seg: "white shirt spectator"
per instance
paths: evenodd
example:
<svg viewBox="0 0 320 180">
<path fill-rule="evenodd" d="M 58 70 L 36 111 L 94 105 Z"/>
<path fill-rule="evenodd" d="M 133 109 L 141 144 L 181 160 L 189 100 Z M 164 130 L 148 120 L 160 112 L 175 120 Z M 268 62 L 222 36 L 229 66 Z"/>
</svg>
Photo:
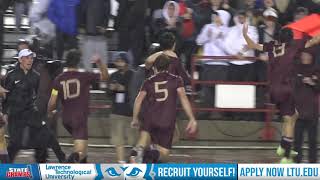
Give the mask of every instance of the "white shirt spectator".
<svg viewBox="0 0 320 180">
<path fill-rule="evenodd" d="M 224 46 L 226 50 L 229 55 L 237 55 L 241 53 L 243 55 L 241 56 L 246 56 L 253 57 L 254 55 L 254 50 L 250 50 L 247 48 L 247 44 L 243 36 L 242 29 L 243 29 L 243 25 L 238 22 L 237 18 L 236 16 L 234 20 L 236 24 L 235 26 L 231 27 L 226 37 L 224 42 Z M 258 41 L 258 35 L 256 27 L 253 26 L 249 26 L 248 33 L 249 37 L 255 42 L 257 43 Z M 254 62 L 248 61 L 231 61 L 230 63 L 238 65 L 250 64 Z"/>
<path fill-rule="evenodd" d="M 203 47 L 203 55 L 206 56 L 225 56 L 227 55 L 222 44 L 223 40 L 224 41 L 229 29 L 228 26 L 231 15 L 226 11 L 222 10 L 218 10 L 217 12 L 223 24 L 222 25 L 218 25 L 215 23 L 208 24 L 203 27 L 200 34 L 198 36 L 196 41 L 198 45 L 202 45 Z M 227 64 L 229 63 L 225 62 L 210 61 L 205 64 L 212 65 L 229 65 Z"/>
</svg>

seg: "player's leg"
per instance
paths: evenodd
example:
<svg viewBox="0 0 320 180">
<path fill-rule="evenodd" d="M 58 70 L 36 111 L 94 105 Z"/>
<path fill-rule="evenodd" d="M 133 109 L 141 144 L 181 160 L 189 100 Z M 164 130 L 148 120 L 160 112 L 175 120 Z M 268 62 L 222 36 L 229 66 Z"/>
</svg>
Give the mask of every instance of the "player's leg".
<svg viewBox="0 0 320 180">
<path fill-rule="evenodd" d="M 284 157 L 281 161 L 281 162 L 286 163 L 291 163 L 292 161 L 291 157 L 295 156 L 298 154 L 296 152 L 292 151 L 291 150 L 292 145 L 294 138 L 294 133 L 295 123 L 298 117 L 298 113 L 295 108 L 293 96 L 289 96 L 286 101 L 283 101 L 279 106 L 280 110 L 280 114 L 281 114 L 283 119 L 282 132 L 282 136 L 279 148 L 277 150 L 277 154 L 280 156 L 284 156 Z"/>
<path fill-rule="evenodd" d="M 5 137 L 5 129 L 4 127 L 0 127 L 0 164 L 3 163 L 9 163 L 9 158 L 7 150 L 7 145 Z"/>
<path fill-rule="evenodd" d="M 304 128 L 304 124 L 303 120 L 299 119 L 299 121 L 298 119 L 295 125 L 295 133 L 294 137 L 295 137 L 294 145 L 294 149 L 298 154 L 295 158 L 295 162 L 297 163 L 301 163 L 302 158 L 303 156 L 302 152 L 303 136 Z"/>
<path fill-rule="evenodd" d="M 115 115 L 111 115 L 110 120 L 112 121 L 111 124 L 111 141 L 114 146 L 115 144 L 117 158 L 117 162 L 122 163 L 126 162 L 125 161 L 125 150 L 124 146 L 125 140 L 125 121 L 124 116 Z"/>
<path fill-rule="evenodd" d="M 173 138 L 175 130 L 175 125 L 174 123 L 171 127 L 153 130 L 152 133 L 152 141 L 153 145 L 150 146 L 150 150 L 149 148 L 148 151 L 145 152 L 145 156 L 144 159 L 146 163 L 151 163 L 167 162 L 169 159 L 170 149 L 172 145 Z"/>
<path fill-rule="evenodd" d="M 79 139 L 75 139 L 74 142 L 74 152 L 79 154 L 79 162 L 84 163 L 86 163 L 87 156 L 88 140 Z"/>
<path fill-rule="evenodd" d="M 140 133 L 136 146 L 132 149 L 130 155 L 130 160 L 128 160 L 132 163 L 141 163 L 143 162 L 144 150 L 149 147 L 149 146 L 151 142 L 151 137 L 150 133 L 144 130 L 143 129 Z"/>
<path fill-rule="evenodd" d="M 317 163 L 317 138 L 318 124 L 318 120 L 310 120 L 306 123 L 308 123 L 307 127 L 308 133 L 308 142 L 309 146 L 308 157 L 310 163 Z"/>
</svg>

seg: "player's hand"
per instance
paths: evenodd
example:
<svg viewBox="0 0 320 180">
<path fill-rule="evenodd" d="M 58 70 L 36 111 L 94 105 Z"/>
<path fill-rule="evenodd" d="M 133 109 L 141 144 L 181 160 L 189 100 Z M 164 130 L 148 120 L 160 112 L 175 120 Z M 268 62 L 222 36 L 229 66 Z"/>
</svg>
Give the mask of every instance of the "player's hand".
<svg viewBox="0 0 320 180">
<path fill-rule="evenodd" d="M 260 60 L 265 62 L 269 60 L 268 56 L 263 54 L 260 54 L 259 57 Z"/>
<path fill-rule="evenodd" d="M 197 131 L 197 121 L 195 120 L 190 120 L 186 128 L 186 132 L 189 134 L 195 134 Z"/>
<path fill-rule="evenodd" d="M 248 24 L 246 23 L 244 23 L 243 28 L 243 35 L 247 35 L 248 33 Z"/>
<path fill-rule="evenodd" d="M 117 89 L 117 85 L 113 83 L 110 83 L 112 84 L 108 84 L 110 85 L 108 86 L 111 91 L 115 91 Z"/>
<path fill-rule="evenodd" d="M 124 88 L 126 87 L 120 84 L 117 84 L 117 91 L 123 92 L 127 89 Z"/>
<path fill-rule="evenodd" d="M 91 59 L 91 63 L 98 64 L 102 63 L 101 62 L 101 57 L 97 54 L 95 54 Z"/>
<path fill-rule="evenodd" d="M 131 123 L 131 128 L 139 128 L 139 120 L 136 118 L 134 118 Z"/>
<path fill-rule="evenodd" d="M 52 119 L 57 112 L 57 110 L 52 110 L 54 111 L 48 112 L 48 119 Z"/>
<path fill-rule="evenodd" d="M 309 77 L 304 77 L 302 81 L 303 81 L 303 83 L 313 86 L 317 84 L 313 81 L 314 80 Z"/>
</svg>

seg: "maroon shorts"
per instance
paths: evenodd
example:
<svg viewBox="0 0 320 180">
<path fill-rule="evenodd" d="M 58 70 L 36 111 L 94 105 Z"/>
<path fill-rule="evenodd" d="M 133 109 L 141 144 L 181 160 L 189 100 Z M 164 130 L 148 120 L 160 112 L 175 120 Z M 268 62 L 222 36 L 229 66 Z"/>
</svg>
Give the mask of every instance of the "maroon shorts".
<svg viewBox="0 0 320 180">
<path fill-rule="evenodd" d="M 167 149 L 171 149 L 173 136 L 174 136 L 175 126 L 175 124 L 171 125 L 173 126 L 165 127 L 158 127 L 154 126 L 151 124 L 147 123 L 143 123 L 141 130 L 145 131 L 149 133 L 151 137 L 151 140 L 152 144 L 156 144 L 161 146 Z"/>
<path fill-rule="evenodd" d="M 281 117 L 282 116 L 287 116 L 285 115 L 292 116 L 295 112 L 295 104 L 293 92 L 292 87 L 288 85 L 284 85 L 282 86 L 276 86 L 272 88 L 271 93 L 271 99 L 272 103 L 276 104 L 277 108 L 279 109 Z"/>
<path fill-rule="evenodd" d="M 74 115 L 71 117 L 64 117 L 63 120 L 63 124 L 66 130 L 72 135 L 73 139 L 89 140 L 88 139 L 88 128 L 87 121 L 88 117 L 89 116 L 81 114 L 83 115 Z"/>
</svg>

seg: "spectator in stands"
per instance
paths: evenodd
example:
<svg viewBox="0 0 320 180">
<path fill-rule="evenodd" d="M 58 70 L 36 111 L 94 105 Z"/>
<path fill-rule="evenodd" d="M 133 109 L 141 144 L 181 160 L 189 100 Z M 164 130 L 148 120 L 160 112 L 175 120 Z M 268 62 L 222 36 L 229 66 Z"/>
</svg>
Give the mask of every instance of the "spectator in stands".
<svg viewBox="0 0 320 180">
<path fill-rule="evenodd" d="M 230 30 L 226 36 L 224 43 L 225 48 L 226 52 L 230 55 L 237 56 L 237 55 L 244 56 L 254 56 L 254 51 L 252 50 L 248 50 L 247 45 L 246 47 L 246 42 L 243 37 L 242 35 L 241 37 L 243 25 L 247 20 L 247 17 L 245 12 L 244 11 L 240 11 L 234 18 L 235 22 L 236 25 L 230 28 Z M 229 74 L 229 80 L 234 81 L 250 81 L 253 79 L 254 75 L 254 69 L 251 61 L 246 61 L 240 60 L 242 61 L 233 61 L 229 62 L 231 63 Z M 258 38 L 257 29 L 253 26 L 249 26 L 249 36 L 256 42 L 258 42 Z"/>
<path fill-rule="evenodd" d="M 308 159 L 310 163 L 317 163 L 317 136 L 318 126 L 319 106 L 318 97 L 320 90 L 320 84 L 319 80 L 320 76 L 320 70 L 318 66 L 315 66 L 315 57 L 316 49 L 312 48 L 304 49 L 300 56 L 300 58 L 296 67 L 295 78 L 295 99 L 297 111 L 299 112 L 299 118 L 295 125 L 295 134 L 294 149 L 298 154 L 295 159 L 296 163 L 301 163 L 303 155 L 302 148 L 304 141 L 304 131 L 306 130 L 308 134 L 308 142 L 309 146 L 308 155 Z"/>
<path fill-rule="evenodd" d="M 201 32 L 197 38 L 197 44 L 203 47 L 203 54 L 201 55 L 208 56 L 227 56 L 226 51 L 222 45 L 225 40 L 227 34 L 229 29 L 228 27 L 228 23 L 230 19 L 231 15 L 227 11 L 223 10 L 218 10 L 213 12 L 212 17 L 212 23 L 205 25 Z M 227 78 L 228 68 L 229 62 L 210 61 L 205 63 L 201 75 L 201 80 L 226 80 Z M 203 98 L 206 105 L 213 107 L 214 105 L 214 87 L 204 86 L 202 89 Z"/>
<path fill-rule="evenodd" d="M 108 26 L 108 13 L 108 7 L 110 4 L 104 0 L 82 0 L 80 3 L 80 27 L 83 28 L 83 32 L 84 34 L 81 39 L 82 64 L 86 70 L 91 70 L 92 64 L 90 61 L 92 54 L 99 54 L 103 62 L 107 61 L 107 40 L 105 36 L 105 33 Z"/>
<path fill-rule="evenodd" d="M 155 34 L 155 38 L 158 42 L 159 40 L 159 36 L 164 32 L 169 31 L 173 33 L 175 35 L 176 39 L 176 49 L 180 49 L 181 45 L 181 41 L 182 23 L 182 18 L 180 18 L 179 13 L 179 4 L 174 1 L 168 1 L 164 6 L 162 10 L 162 14 L 160 18 L 156 18 L 153 23 L 153 30 Z"/>
<path fill-rule="evenodd" d="M 294 1 L 292 0 L 283 0 L 279 1 L 271 0 L 264 0 L 264 4 L 265 10 L 269 8 L 274 8 L 278 13 L 279 19 L 279 23 L 282 25 L 284 25 L 293 20 L 293 15 L 295 11 L 296 7 L 296 5 Z"/>
<path fill-rule="evenodd" d="M 276 34 L 280 29 L 281 28 L 279 23 L 278 22 L 278 17 L 277 12 L 272 8 L 268 8 L 270 9 L 265 10 L 263 14 L 264 18 L 263 24 L 259 25 L 258 30 L 259 39 L 259 43 L 266 43 L 271 41 L 275 39 L 274 38 Z M 259 58 L 264 61 L 268 59 L 268 58 L 267 54 L 263 53 L 261 53 L 260 55 L 259 53 Z"/>
<path fill-rule="evenodd" d="M 63 58 L 63 54 L 65 50 L 72 49 L 77 47 L 77 41 L 76 37 L 78 33 L 77 30 L 77 19 L 76 8 L 79 4 L 81 0 L 64 1 L 66 0 L 53 0 L 55 1 L 51 1 L 50 5 L 49 5 L 47 14 L 49 19 L 55 24 L 56 28 L 56 40 L 57 56 L 58 60 Z"/>
<path fill-rule="evenodd" d="M 21 24 L 22 20 L 22 15 L 25 14 L 27 15 L 32 2 L 32 0 L 16 0 L 15 3 L 14 7 L 15 15 L 16 30 L 19 31 L 20 31 Z"/>
<path fill-rule="evenodd" d="M 309 10 L 307 8 L 303 7 L 298 7 L 294 14 L 294 21 L 297 21 L 301 19 L 309 14 Z"/>
<path fill-rule="evenodd" d="M 193 55 L 196 48 L 195 37 L 196 39 L 196 31 L 195 22 L 194 18 L 193 11 L 188 5 L 186 0 L 181 0 L 179 3 L 179 15 L 182 19 L 182 27 L 181 38 L 182 36 L 181 48 L 176 50 L 179 56 L 180 57 L 184 57 L 185 59 L 186 68 L 190 73 L 191 67 L 191 61 L 192 55 Z"/>
<path fill-rule="evenodd" d="M 130 1 L 124 0 L 120 1 L 119 11 L 117 19 L 117 27 L 119 35 L 119 49 L 117 50 L 129 52 L 132 57 L 133 61 L 134 62 L 130 63 L 137 67 L 142 62 L 142 58 L 144 54 L 145 46 L 145 24 L 147 5 L 147 0 L 134 0 Z"/>
<path fill-rule="evenodd" d="M 129 86 L 132 76 L 133 78 L 134 71 L 129 68 L 128 62 L 128 57 L 126 53 L 120 53 L 116 59 L 115 64 L 118 71 L 112 74 L 110 78 L 109 89 L 112 96 L 113 101 L 112 108 L 112 113 L 110 117 L 111 123 L 111 139 L 112 143 L 116 146 L 117 159 L 119 163 L 126 163 L 125 154 L 125 150 L 124 146 L 127 142 L 130 145 L 134 145 L 136 139 L 137 133 L 136 129 L 130 128 L 130 124 L 132 117 L 132 109 L 130 105 L 130 101 Z M 128 140 L 126 143 L 126 138 Z"/>
<path fill-rule="evenodd" d="M 205 9 L 204 9 L 202 13 L 205 17 L 205 24 L 207 24 L 211 23 L 211 14 L 212 10 L 214 11 L 219 10 L 223 10 L 227 11 L 231 14 L 231 18 L 234 15 L 235 11 L 228 3 L 229 3 L 228 1 L 220 0 L 210 0 L 209 3 Z M 230 25 L 229 23 L 228 25 Z"/>
</svg>

